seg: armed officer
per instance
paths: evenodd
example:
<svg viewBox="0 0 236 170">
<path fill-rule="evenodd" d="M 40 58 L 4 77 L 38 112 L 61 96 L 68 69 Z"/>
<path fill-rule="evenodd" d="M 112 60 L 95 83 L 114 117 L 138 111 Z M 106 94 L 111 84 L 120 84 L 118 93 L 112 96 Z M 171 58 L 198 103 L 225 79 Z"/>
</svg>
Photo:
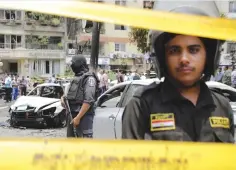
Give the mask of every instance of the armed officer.
<svg viewBox="0 0 236 170">
<path fill-rule="evenodd" d="M 159 84 L 154 83 L 148 86 L 144 87 L 141 91 L 137 91 L 136 93 L 125 108 L 122 120 L 122 138 L 127 139 L 137 139 L 181 141 L 221 142 L 230 143 L 234 143 L 234 126 L 232 110 L 228 99 L 218 92 L 209 89 L 205 82 L 214 74 L 219 62 L 219 52 L 221 41 L 214 39 L 204 38 L 170 33 L 158 31 L 151 31 L 152 41 L 152 45 L 154 49 L 161 76 L 165 80 Z M 207 13 L 196 7 L 190 6 L 178 6 L 171 10 L 172 12 L 192 14 L 195 15 L 209 16 Z"/>
<path fill-rule="evenodd" d="M 93 73 L 89 72 L 88 66 L 84 57 L 80 56 L 75 56 L 72 58 L 71 65 L 72 70 L 75 74 L 75 77 L 73 78 L 71 82 L 67 93 L 67 97 L 73 120 L 68 120 L 67 129 L 67 137 L 76 137 L 92 138 L 93 136 L 93 122 L 95 110 L 94 104 L 96 100 L 97 96 L 98 82 L 99 82 L 97 76 Z M 75 135 L 73 128 L 77 129 L 76 130 L 76 136 Z M 68 119 L 70 119 L 70 116 L 68 116 Z"/>
</svg>

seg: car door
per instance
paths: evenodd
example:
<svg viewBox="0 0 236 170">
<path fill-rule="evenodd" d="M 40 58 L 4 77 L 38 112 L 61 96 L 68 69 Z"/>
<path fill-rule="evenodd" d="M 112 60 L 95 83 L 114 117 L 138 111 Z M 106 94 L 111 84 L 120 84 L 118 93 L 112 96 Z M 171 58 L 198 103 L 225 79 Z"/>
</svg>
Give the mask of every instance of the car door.
<svg viewBox="0 0 236 170">
<path fill-rule="evenodd" d="M 124 93 L 124 95 L 122 99 L 121 100 L 119 112 L 117 114 L 115 120 L 115 137 L 116 139 L 120 139 L 122 135 L 122 117 L 124 110 L 125 107 L 131 99 L 135 93 L 137 89 L 138 89 L 144 86 L 145 85 L 139 84 L 130 84 L 127 88 L 127 89 Z"/>
<path fill-rule="evenodd" d="M 94 138 L 110 139 L 114 139 L 115 138 L 115 134 L 114 125 L 115 117 L 119 111 L 120 108 L 119 103 L 122 97 L 124 91 L 126 87 L 126 83 L 125 85 L 114 87 L 116 88 L 112 88 L 112 90 L 109 90 L 102 95 L 98 100 L 97 103 L 97 107 L 95 113 L 93 128 L 94 134 Z"/>
</svg>

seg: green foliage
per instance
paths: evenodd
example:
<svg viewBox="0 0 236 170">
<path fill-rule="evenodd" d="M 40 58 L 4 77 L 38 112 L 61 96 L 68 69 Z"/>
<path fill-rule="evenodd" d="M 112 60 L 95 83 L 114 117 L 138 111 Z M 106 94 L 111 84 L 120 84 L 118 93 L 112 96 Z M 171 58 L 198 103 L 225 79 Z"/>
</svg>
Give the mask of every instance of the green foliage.
<svg viewBox="0 0 236 170">
<path fill-rule="evenodd" d="M 63 49 L 63 46 L 62 42 L 58 43 L 57 45 L 59 49 Z"/>
<path fill-rule="evenodd" d="M 36 45 L 47 45 L 49 40 L 49 37 L 47 36 L 37 36 L 39 37 L 31 35 L 29 36 L 27 36 L 26 39 L 26 43 L 28 43 Z"/>
<path fill-rule="evenodd" d="M 40 45 L 47 45 L 48 43 L 49 37 L 47 36 L 39 36 L 38 39 Z"/>
<path fill-rule="evenodd" d="M 51 24 L 52 26 L 56 26 L 60 25 L 60 20 L 57 18 L 52 18 L 51 20 Z"/>
<path fill-rule="evenodd" d="M 61 22 L 61 17 L 53 15 L 50 15 L 39 13 L 28 11 L 27 11 L 25 16 L 27 21 L 37 21 L 42 25 L 47 26 L 45 25 L 59 26 Z"/>
<path fill-rule="evenodd" d="M 143 53 L 145 53 L 149 51 L 150 51 L 150 44 L 148 42 L 148 36 L 149 30 L 145 29 L 137 28 L 131 28 L 131 32 L 129 34 L 129 38 L 132 43 L 136 43 L 137 45 L 138 50 Z"/>
<path fill-rule="evenodd" d="M 222 18 L 226 18 L 226 15 L 223 13 L 221 13 L 220 16 Z"/>
</svg>

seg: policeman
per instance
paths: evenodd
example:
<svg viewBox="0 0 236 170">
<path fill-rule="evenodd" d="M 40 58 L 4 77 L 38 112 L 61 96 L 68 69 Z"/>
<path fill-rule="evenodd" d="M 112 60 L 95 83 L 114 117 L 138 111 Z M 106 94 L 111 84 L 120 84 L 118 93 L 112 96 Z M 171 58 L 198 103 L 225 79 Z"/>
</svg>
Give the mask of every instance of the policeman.
<svg viewBox="0 0 236 170">
<path fill-rule="evenodd" d="M 71 82 L 67 93 L 67 97 L 69 105 L 73 119 L 72 121 L 70 120 L 67 122 L 72 122 L 67 124 L 67 137 L 75 137 L 74 131 L 73 128 L 76 128 L 77 137 L 92 138 L 93 136 L 93 120 L 95 111 L 94 108 L 94 104 L 96 100 L 97 96 L 98 82 L 99 82 L 97 76 L 93 73 L 89 72 L 88 66 L 84 57 L 80 56 L 75 56 L 72 58 L 71 65 L 72 70 L 75 74 L 75 77 L 73 78 Z"/>
<path fill-rule="evenodd" d="M 165 77 L 164 81 L 159 84 L 154 83 L 148 86 L 144 87 L 141 91 L 137 91 L 136 93 L 125 108 L 122 120 L 122 138 L 127 139 L 134 139 L 165 140 L 176 141 L 217 142 L 234 143 L 234 126 L 232 109 L 227 98 L 217 92 L 211 91 L 205 83 L 215 71 L 219 61 L 219 48 L 222 41 L 212 39 L 183 35 L 157 31 L 152 31 L 152 45 L 155 51 L 157 62 L 159 66 L 161 77 Z M 207 16 L 209 15 L 198 8 L 189 6 L 180 6 L 172 9 L 172 12 L 184 13 Z"/>
</svg>

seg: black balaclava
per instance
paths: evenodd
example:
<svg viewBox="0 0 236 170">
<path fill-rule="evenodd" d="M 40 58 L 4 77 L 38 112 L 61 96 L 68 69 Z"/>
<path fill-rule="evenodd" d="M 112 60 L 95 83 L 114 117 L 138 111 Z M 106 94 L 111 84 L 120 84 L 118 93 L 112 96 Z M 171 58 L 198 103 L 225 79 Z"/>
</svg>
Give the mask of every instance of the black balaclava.
<svg viewBox="0 0 236 170">
<path fill-rule="evenodd" d="M 87 63 L 86 58 L 82 56 L 74 56 L 71 61 L 71 68 L 72 70 L 75 74 L 75 76 L 80 76 L 89 71 Z"/>
</svg>

